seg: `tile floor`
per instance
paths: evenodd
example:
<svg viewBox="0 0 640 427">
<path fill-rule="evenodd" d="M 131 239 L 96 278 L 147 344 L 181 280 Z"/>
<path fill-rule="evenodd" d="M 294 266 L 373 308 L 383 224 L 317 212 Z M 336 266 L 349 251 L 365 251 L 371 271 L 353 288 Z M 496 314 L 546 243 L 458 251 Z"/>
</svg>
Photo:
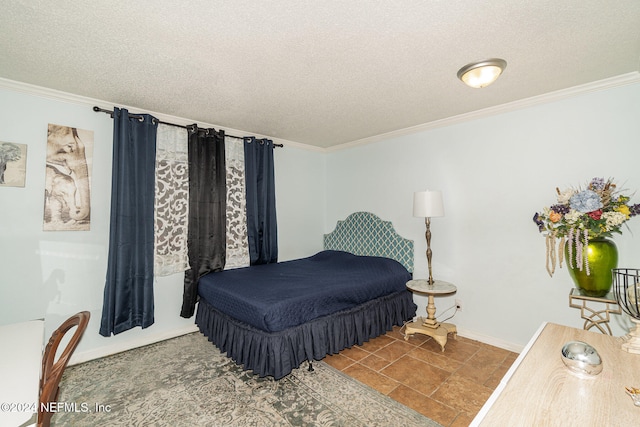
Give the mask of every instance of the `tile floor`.
<svg viewBox="0 0 640 427">
<path fill-rule="evenodd" d="M 399 402 L 421 413 L 446 427 L 468 426 L 518 355 L 512 352 L 458 336 L 455 340 L 451 334 L 444 350 L 430 337 L 416 334 L 405 341 L 400 327 L 394 327 L 393 331 L 369 341 L 361 346 L 356 346 L 324 359 L 327 363 Z"/>
</svg>

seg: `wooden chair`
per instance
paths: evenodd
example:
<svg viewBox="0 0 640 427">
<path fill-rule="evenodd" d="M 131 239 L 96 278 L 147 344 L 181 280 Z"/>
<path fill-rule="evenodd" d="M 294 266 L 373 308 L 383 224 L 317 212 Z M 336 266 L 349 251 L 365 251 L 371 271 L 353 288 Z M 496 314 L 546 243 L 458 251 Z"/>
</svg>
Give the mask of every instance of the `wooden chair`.
<svg viewBox="0 0 640 427">
<path fill-rule="evenodd" d="M 70 358 L 78 344 L 88 324 L 91 314 L 87 311 L 83 311 L 72 316 L 68 319 L 57 329 L 53 333 L 45 349 L 42 362 L 42 370 L 40 382 L 40 392 L 37 419 L 37 427 L 48 427 L 54 413 L 47 411 L 49 402 L 58 402 L 59 389 L 59 385 L 61 378 Z M 77 327 L 73 335 L 57 361 L 55 359 L 58 347 L 63 338 L 72 327 Z"/>
</svg>

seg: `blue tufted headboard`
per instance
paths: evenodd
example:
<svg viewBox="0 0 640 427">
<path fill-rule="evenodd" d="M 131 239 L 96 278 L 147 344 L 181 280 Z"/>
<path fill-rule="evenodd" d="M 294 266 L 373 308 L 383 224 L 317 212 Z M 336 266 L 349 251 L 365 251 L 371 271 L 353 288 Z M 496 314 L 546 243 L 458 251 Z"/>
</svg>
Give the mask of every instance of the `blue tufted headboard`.
<svg viewBox="0 0 640 427">
<path fill-rule="evenodd" d="M 384 221 L 372 213 L 366 212 L 355 212 L 343 220 L 339 220 L 333 232 L 324 235 L 324 250 L 338 250 L 348 252 L 356 255 L 379 256 L 393 259 L 401 263 L 409 272 L 413 273 L 414 259 L 414 242 L 397 234 L 390 221 Z"/>
</svg>

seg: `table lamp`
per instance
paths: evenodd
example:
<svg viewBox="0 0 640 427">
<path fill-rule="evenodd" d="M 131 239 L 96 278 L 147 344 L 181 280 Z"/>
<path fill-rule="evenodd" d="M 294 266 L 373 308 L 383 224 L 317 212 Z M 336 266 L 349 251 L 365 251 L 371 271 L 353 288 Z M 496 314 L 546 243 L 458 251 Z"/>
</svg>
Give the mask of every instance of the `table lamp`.
<svg viewBox="0 0 640 427">
<path fill-rule="evenodd" d="M 430 287 L 434 282 L 432 275 L 432 267 L 431 263 L 432 257 L 432 251 L 430 247 L 431 235 L 430 226 L 431 218 L 444 216 L 444 211 L 442 195 L 441 191 L 435 191 L 425 190 L 427 191 L 414 192 L 413 205 L 413 217 L 425 217 L 426 231 L 425 235 L 427 244 L 426 256 L 428 263 L 429 278 L 428 281 Z"/>
</svg>

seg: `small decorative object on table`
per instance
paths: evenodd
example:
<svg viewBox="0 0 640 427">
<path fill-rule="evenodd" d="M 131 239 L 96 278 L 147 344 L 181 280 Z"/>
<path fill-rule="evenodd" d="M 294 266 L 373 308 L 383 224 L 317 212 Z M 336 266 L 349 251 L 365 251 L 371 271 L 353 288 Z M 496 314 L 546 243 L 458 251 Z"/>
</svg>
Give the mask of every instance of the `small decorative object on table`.
<svg viewBox="0 0 640 427">
<path fill-rule="evenodd" d="M 640 389 L 633 387 L 625 387 L 626 390 L 629 395 L 632 399 L 635 406 L 639 406 L 640 408 Z"/>
<path fill-rule="evenodd" d="M 534 215 L 533 219 L 546 238 L 546 269 L 552 277 L 557 265 L 562 266 L 563 258 L 567 257 L 567 268 L 577 287 L 583 295 L 598 297 L 604 296 L 610 291 L 612 283 L 611 270 L 617 267 L 618 253 L 615 243 L 609 239 L 613 233 L 621 233 L 621 226 L 632 217 L 640 214 L 640 204 L 629 204 L 630 197 L 622 194 L 612 179 L 593 178 L 586 188 L 571 188 L 561 191 L 557 188 L 557 203 Z"/>
<path fill-rule="evenodd" d="M 584 375 L 589 376 L 598 375 L 603 369 L 602 361 L 598 352 L 593 346 L 581 341 L 570 341 L 563 346 L 561 352 L 562 361 L 571 371 L 579 375 Z"/>
<path fill-rule="evenodd" d="M 640 269 L 621 268 L 613 270 L 614 284 L 614 295 L 621 309 L 630 316 L 630 319 L 635 325 L 624 338 L 622 349 L 630 353 L 636 354 L 640 354 Z"/>
</svg>

